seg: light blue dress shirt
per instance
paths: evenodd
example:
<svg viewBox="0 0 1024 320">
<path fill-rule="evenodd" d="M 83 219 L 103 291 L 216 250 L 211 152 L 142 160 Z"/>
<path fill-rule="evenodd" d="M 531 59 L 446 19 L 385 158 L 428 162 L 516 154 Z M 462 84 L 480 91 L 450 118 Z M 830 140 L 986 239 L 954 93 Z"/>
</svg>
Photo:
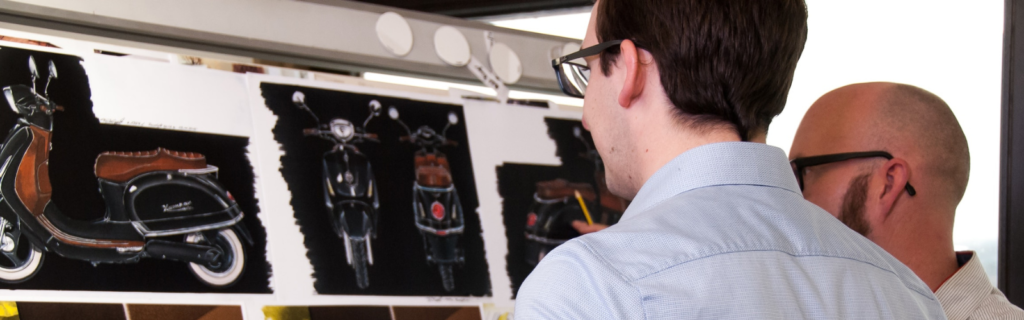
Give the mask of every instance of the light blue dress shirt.
<svg viewBox="0 0 1024 320">
<path fill-rule="evenodd" d="M 733 142 L 705 145 L 685 152 L 660 169 L 642 187 L 618 224 L 602 231 L 577 238 L 562 245 L 547 255 L 521 286 L 517 297 L 515 319 L 945 319 L 941 306 L 928 288 L 912 271 L 872 242 L 843 225 L 840 221 L 803 198 L 783 150 L 760 143 Z"/>
</svg>

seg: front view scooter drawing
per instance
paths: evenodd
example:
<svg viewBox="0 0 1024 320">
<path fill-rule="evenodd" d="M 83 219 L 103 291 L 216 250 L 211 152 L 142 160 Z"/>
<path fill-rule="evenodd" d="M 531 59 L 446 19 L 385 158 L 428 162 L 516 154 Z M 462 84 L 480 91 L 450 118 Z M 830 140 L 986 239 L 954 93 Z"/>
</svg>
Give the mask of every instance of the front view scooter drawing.
<svg viewBox="0 0 1024 320">
<path fill-rule="evenodd" d="M 37 93 L 36 84 L 39 76 L 34 59 L 29 57 L 32 86 L 14 85 L 3 88 L 6 101 L 19 117 L 0 148 L 0 250 L 0 282 L 17 283 L 31 279 L 41 267 L 44 253 L 55 253 L 66 258 L 84 260 L 96 265 L 103 263 L 134 263 L 145 257 L 188 262 L 190 271 L 202 282 L 215 288 L 233 285 L 242 275 L 245 265 L 245 250 L 240 237 L 253 245 L 248 232 L 240 223 L 244 215 L 232 196 L 217 181 L 218 168 L 207 164 L 204 156 L 196 153 L 175 152 L 160 148 L 151 152 L 103 153 L 96 158 L 95 172 L 106 207 L 104 218 L 96 221 L 79 221 L 62 214 L 51 200 L 52 190 L 48 168 L 55 113 L 64 110 L 49 98 L 48 89 L 51 81 L 57 78 L 57 69 L 51 60 L 49 74 L 42 94 Z"/>
<path fill-rule="evenodd" d="M 334 230 L 344 242 L 346 260 L 355 270 L 357 286 L 362 289 L 368 288 L 369 282 L 367 265 L 373 265 L 373 257 L 371 239 L 376 237 L 379 205 L 378 194 L 372 167 L 366 156 L 354 144 L 365 142 L 378 142 L 376 134 L 366 133 L 365 128 L 369 121 L 381 113 L 381 105 L 376 99 L 369 102 L 370 114 L 360 127 L 356 127 L 349 120 L 341 118 L 332 119 L 328 125 L 321 124 L 319 119 L 305 103 L 305 96 L 300 90 L 293 93 L 293 103 L 316 120 L 318 127 L 305 129 L 303 133 L 307 136 L 315 136 L 333 143 L 334 147 L 323 155 L 322 183 L 325 202 L 329 219 Z"/>
<path fill-rule="evenodd" d="M 456 141 L 448 140 L 446 136 L 447 130 L 459 122 L 456 113 L 448 113 L 448 123 L 440 135 L 428 126 L 421 126 L 414 132 L 403 122 L 399 118 L 398 110 L 393 107 L 388 109 L 390 118 L 398 122 L 408 134 L 399 139 L 403 142 L 409 142 L 419 147 L 414 156 L 416 179 L 413 184 L 413 201 L 414 221 L 422 236 L 428 264 L 437 264 L 445 291 L 455 290 L 453 267 L 456 264 L 462 265 L 465 261 L 464 254 L 459 244 L 460 235 L 464 232 L 464 216 L 457 192 L 453 183 L 447 156 L 438 150 L 441 147 L 454 147 L 458 145 Z"/>
</svg>

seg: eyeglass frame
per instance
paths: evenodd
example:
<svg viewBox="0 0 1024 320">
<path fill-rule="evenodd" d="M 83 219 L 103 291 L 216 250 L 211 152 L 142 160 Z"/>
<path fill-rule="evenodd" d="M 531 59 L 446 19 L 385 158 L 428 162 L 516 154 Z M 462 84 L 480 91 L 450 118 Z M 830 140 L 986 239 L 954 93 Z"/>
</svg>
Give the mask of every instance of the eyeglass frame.
<svg viewBox="0 0 1024 320">
<path fill-rule="evenodd" d="M 567 63 L 588 69 L 589 70 L 589 66 L 571 62 L 574 60 L 599 54 L 608 49 L 621 44 L 624 40 L 613 40 L 600 43 L 552 60 L 552 66 L 556 73 L 560 89 L 567 95 L 579 98 L 583 98 L 583 95 L 578 95 L 571 93 L 577 90 L 567 90 L 560 79 L 564 77 L 560 68 L 561 65 Z M 589 78 L 585 80 L 589 83 Z"/>
<path fill-rule="evenodd" d="M 808 167 L 821 165 L 849 160 L 865 158 L 881 157 L 891 161 L 894 157 L 890 153 L 883 151 L 869 151 L 865 152 L 856 152 L 832 154 L 798 158 L 790 161 L 791 167 L 797 179 L 798 185 L 801 191 L 804 191 L 803 171 Z M 915 196 L 917 192 L 915 188 L 907 181 L 905 189 L 910 196 Z"/>
</svg>

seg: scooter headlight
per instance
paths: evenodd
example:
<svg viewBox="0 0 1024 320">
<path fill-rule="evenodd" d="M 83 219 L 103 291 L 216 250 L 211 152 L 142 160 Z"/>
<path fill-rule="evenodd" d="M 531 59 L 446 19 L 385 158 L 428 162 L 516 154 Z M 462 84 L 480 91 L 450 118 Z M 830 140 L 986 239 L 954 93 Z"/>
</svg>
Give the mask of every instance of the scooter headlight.
<svg viewBox="0 0 1024 320">
<path fill-rule="evenodd" d="M 345 141 L 349 140 L 354 136 L 355 132 L 353 124 L 347 120 L 343 119 L 335 119 L 330 122 L 331 127 L 331 131 L 334 136 L 340 140 Z"/>
</svg>

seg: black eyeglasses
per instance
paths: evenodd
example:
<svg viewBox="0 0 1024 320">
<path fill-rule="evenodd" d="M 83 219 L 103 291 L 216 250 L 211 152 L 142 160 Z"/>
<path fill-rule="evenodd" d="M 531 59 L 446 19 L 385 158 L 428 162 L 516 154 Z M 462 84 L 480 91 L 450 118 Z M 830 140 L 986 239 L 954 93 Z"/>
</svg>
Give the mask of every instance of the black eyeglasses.
<svg viewBox="0 0 1024 320">
<path fill-rule="evenodd" d="M 858 152 L 834 154 L 800 158 L 795 159 L 790 162 L 800 188 L 803 192 L 804 186 L 803 175 L 804 169 L 808 167 L 849 160 L 863 158 L 883 157 L 889 160 L 894 159 L 890 153 L 883 151 L 871 151 L 869 152 Z M 916 195 L 916 191 L 908 181 L 904 188 L 910 196 Z"/>
<path fill-rule="evenodd" d="M 601 43 L 552 60 L 552 66 L 555 70 L 559 85 L 563 93 L 573 97 L 584 98 L 590 75 L 590 68 L 586 65 L 573 61 L 578 59 L 595 55 L 620 44 L 624 40 L 614 40 Z"/>
</svg>

